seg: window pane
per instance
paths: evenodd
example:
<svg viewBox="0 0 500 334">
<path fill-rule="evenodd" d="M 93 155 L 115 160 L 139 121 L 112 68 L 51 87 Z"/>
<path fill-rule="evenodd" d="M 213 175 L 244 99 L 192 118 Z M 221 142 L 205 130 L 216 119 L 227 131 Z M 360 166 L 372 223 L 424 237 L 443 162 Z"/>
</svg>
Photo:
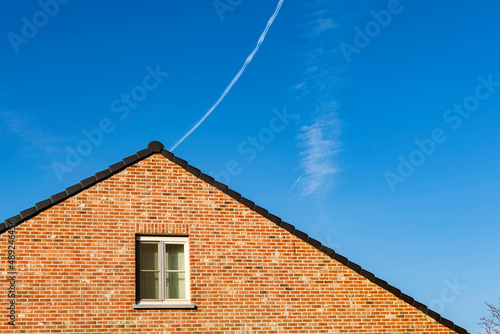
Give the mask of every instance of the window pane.
<svg viewBox="0 0 500 334">
<path fill-rule="evenodd" d="M 150 243 L 140 242 L 139 254 L 140 258 L 139 266 L 140 270 L 158 270 L 159 261 L 158 260 L 158 243 Z"/>
<path fill-rule="evenodd" d="M 185 292 L 185 273 L 178 273 L 166 272 L 166 299 L 186 299 Z"/>
<path fill-rule="evenodd" d="M 165 270 L 184 270 L 184 245 L 174 244 L 166 244 L 165 251 Z"/>
<path fill-rule="evenodd" d="M 148 299 L 159 299 L 159 272 L 141 272 L 139 280 L 140 283 L 139 300 Z"/>
</svg>

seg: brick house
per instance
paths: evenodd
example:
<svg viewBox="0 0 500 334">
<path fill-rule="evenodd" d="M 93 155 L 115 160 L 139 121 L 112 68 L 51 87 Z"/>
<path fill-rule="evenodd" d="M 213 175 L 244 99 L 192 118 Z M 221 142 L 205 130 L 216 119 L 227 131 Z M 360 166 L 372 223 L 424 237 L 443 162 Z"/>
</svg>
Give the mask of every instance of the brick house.
<svg viewBox="0 0 500 334">
<path fill-rule="evenodd" d="M 151 142 L 146 149 L 43 201 L 0 224 L 2 276 L 0 333 L 262 333 L 466 333 L 468 332 L 312 238 L 165 150 L 160 142 Z"/>
</svg>

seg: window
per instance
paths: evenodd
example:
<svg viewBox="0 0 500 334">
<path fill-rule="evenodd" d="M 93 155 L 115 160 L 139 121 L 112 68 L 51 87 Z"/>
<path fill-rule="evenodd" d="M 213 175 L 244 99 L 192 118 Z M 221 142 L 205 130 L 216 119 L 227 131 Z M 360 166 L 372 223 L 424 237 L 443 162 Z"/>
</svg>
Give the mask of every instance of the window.
<svg viewBox="0 0 500 334">
<path fill-rule="evenodd" d="M 133 308 L 195 308 L 190 304 L 189 291 L 189 256 L 188 237 L 137 236 L 136 241 L 136 298 L 137 302 Z"/>
</svg>

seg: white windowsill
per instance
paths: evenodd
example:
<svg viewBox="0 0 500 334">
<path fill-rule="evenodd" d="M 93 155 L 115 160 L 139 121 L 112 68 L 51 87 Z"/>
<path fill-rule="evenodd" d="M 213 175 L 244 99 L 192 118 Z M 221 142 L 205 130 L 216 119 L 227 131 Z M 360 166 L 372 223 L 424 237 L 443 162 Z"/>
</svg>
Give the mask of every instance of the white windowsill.
<svg viewBox="0 0 500 334">
<path fill-rule="evenodd" d="M 187 303 L 180 304 L 170 303 L 139 303 L 133 305 L 134 310 L 135 309 L 196 309 L 196 305 Z"/>
</svg>

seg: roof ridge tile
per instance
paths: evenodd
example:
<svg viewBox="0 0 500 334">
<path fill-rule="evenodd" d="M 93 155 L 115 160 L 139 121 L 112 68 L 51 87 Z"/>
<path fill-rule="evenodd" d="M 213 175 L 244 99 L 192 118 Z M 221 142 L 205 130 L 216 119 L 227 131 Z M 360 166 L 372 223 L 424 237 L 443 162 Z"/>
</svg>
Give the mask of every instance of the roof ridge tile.
<svg viewBox="0 0 500 334">
<path fill-rule="evenodd" d="M 128 167 L 134 164 L 140 160 L 140 159 L 137 154 L 136 154 L 129 156 L 125 158 L 122 160 L 126 167 Z"/>
<path fill-rule="evenodd" d="M 161 142 L 157 141 L 151 141 L 147 146 L 151 152 L 152 151 L 154 153 L 160 153 L 164 149 L 164 145 Z"/>
<path fill-rule="evenodd" d="M 89 188 L 98 182 L 98 180 L 95 175 L 81 181 L 80 183 L 82 187 L 82 189 L 86 189 Z"/>
</svg>

